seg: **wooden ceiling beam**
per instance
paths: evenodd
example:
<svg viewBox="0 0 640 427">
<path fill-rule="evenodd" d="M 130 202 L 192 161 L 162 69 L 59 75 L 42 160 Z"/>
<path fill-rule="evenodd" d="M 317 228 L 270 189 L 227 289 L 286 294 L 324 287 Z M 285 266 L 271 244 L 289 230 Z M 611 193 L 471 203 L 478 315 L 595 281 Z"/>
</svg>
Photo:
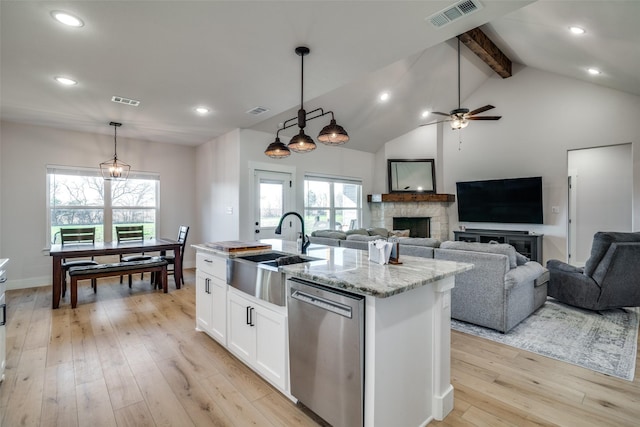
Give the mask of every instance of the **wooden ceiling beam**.
<svg viewBox="0 0 640 427">
<path fill-rule="evenodd" d="M 492 68 L 497 74 L 504 78 L 509 78 L 512 74 L 512 65 L 511 61 L 486 35 L 480 28 L 475 28 L 457 36 L 462 43 L 463 43 L 473 52 Z"/>
</svg>

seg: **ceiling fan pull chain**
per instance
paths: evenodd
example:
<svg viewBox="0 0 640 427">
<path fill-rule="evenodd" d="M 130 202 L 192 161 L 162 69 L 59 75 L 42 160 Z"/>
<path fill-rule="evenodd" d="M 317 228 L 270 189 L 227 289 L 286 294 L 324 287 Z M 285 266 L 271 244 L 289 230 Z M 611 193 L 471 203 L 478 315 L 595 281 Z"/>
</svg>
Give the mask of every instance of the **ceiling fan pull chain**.
<svg viewBox="0 0 640 427">
<path fill-rule="evenodd" d="M 461 145 L 462 143 L 461 138 L 461 134 L 460 136 L 461 131 L 460 129 L 456 130 L 458 131 L 459 147 L 458 150 L 461 151 Z"/>
</svg>

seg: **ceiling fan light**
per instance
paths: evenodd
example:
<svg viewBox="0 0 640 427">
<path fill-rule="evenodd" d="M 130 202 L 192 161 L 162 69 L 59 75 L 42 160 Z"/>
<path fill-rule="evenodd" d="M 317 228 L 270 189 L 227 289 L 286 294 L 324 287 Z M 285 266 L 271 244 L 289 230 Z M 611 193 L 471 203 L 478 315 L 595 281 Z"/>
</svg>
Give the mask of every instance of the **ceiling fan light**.
<svg viewBox="0 0 640 427">
<path fill-rule="evenodd" d="M 275 141 L 270 144 L 267 148 L 264 153 L 270 158 L 279 159 L 288 157 L 291 153 L 288 147 L 282 143 L 278 137 L 276 137 Z"/>
<path fill-rule="evenodd" d="M 335 119 L 332 119 L 329 125 L 326 126 L 322 129 L 317 138 L 319 141 L 327 145 L 341 145 L 349 141 L 349 136 L 346 131 L 343 127 L 337 124 Z"/>
<path fill-rule="evenodd" d="M 290 150 L 299 153 L 304 153 L 312 151 L 316 149 L 316 145 L 312 138 L 305 134 L 303 129 L 300 129 L 300 133 L 292 138 L 287 146 Z"/>
<path fill-rule="evenodd" d="M 451 128 L 454 130 L 459 130 L 464 128 L 468 126 L 469 123 L 467 119 L 462 117 L 456 117 L 458 118 L 454 118 L 451 122 Z"/>
</svg>

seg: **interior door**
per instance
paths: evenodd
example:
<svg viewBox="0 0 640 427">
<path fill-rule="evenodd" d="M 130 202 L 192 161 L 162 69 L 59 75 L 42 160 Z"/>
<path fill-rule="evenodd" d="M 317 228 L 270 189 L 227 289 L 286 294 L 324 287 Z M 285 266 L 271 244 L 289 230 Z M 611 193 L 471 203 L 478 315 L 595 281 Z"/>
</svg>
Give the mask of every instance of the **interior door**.
<svg viewBox="0 0 640 427">
<path fill-rule="evenodd" d="M 594 234 L 599 231 L 611 231 L 628 232 L 632 231 L 633 162 L 631 144 L 616 145 L 568 151 L 568 169 L 571 180 L 571 187 L 569 193 L 569 234 L 570 264 L 583 266 L 590 254 Z"/>
<path fill-rule="evenodd" d="M 254 224 L 255 240 L 274 238 L 282 238 L 286 237 L 291 239 L 291 236 L 279 236 L 275 234 L 275 230 L 282 215 L 291 209 L 290 203 L 293 199 L 292 193 L 293 189 L 291 173 L 256 170 L 254 176 L 254 192 L 255 196 L 254 205 Z"/>
</svg>

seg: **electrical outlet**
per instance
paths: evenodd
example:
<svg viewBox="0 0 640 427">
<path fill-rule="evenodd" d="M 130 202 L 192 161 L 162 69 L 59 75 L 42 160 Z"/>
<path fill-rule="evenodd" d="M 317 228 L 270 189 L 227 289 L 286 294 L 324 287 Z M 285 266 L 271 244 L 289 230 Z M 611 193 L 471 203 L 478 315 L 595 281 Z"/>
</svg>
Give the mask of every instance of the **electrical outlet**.
<svg viewBox="0 0 640 427">
<path fill-rule="evenodd" d="M 557 214 L 561 213 L 560 212 L 560 207 L 558 206 L 552 206 L 551 211 L 552 209 L 552 213 Z"/>
<path fill-rule="evenodd" d="M 227 207 L 226 209 L 226 213 L 229 215 L 233 215 L 233 207 Z"/>
</svg>

